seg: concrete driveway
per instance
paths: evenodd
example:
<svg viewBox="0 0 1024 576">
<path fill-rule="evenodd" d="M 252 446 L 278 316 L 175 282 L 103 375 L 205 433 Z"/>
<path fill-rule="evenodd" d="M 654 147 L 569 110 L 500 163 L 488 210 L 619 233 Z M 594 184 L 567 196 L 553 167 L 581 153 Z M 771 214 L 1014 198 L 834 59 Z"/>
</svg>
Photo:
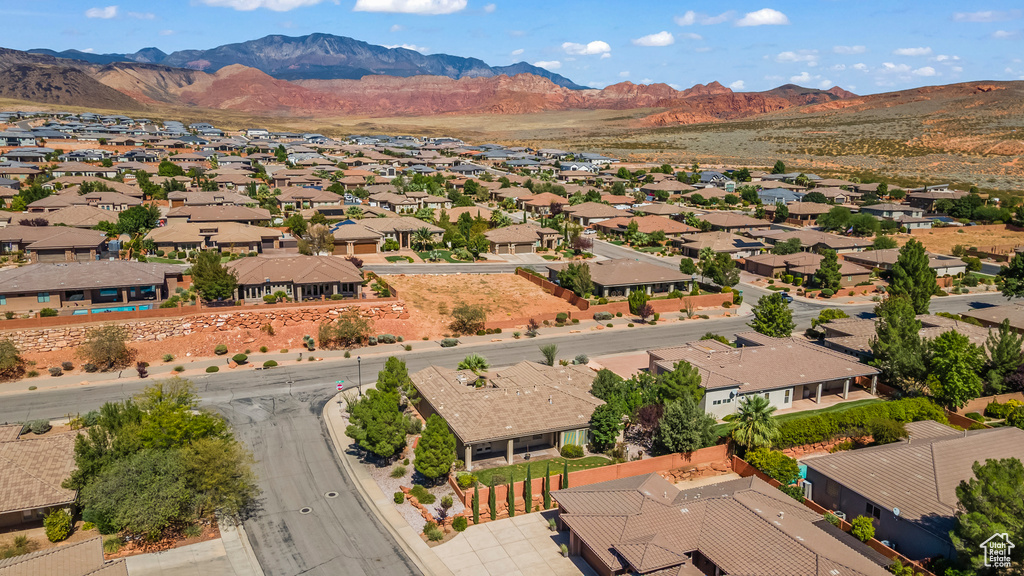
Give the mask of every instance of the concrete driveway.
<svg viewBox="0 0 1024 576">
<path fill-rule="evenodd" d="M 562 557 L 560 550 L 561 543 L 568 545 L 569 531 L 553 532 L 548 529 L 548 519 L 557 515 L 553 510 L 542 513 L 533 513 L 472 526 L 448 542 L 434 548 L 435 552 L 456 576 L 524 576 L 540 574 L 548 574 L 556 576 L 597 576 L 581 557 Z"/>
</svg>

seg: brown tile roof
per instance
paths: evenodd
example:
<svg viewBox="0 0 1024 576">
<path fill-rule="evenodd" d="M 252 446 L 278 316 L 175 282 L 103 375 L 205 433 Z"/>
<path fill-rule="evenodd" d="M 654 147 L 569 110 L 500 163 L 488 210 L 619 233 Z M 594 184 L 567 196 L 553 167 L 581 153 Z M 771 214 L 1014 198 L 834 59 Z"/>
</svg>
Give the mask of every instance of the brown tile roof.
<svg viewBox="0 0 1024 576">
<path fill-rule="evenodd" d="M 95 230 L 89 230 L 66 227 L 55 227 L 45 226 L 41 227 L 13 225 L 0 228 L 0 241 L 13 242 L 19 242 L 27 245 L 30 250 L 62 248 L 97 248 L 107 240 L 105 233 Z"/>
<path fill-rule="evenodd" d="M 553 203 L 568 205 L 569 201 L 565 198 L 552 193 L 545 192 L 533 196 L 525 202 L 525 205 L 545 207 Z"/>
<path fill-rule="evenodd" d="M 80 290 L 116 287 L 162 285 L 166 277 L 180 275 L 185 267 L 180 265 L 123 260 L 94 260 L 89 261 L 52 264 L 48 263 L 37 263 L 15 268 L 0 270 L 0 293 L 8 294 L 54 290 Z"/>
<path fill-rule="evenodd" d="M 105 563 L 103 555 L 102 538 L 96 537 L 78 542 L 64 544 L 60 546 L 7 559 L 0 560 L 0 576 L 40 576 L 44 575 L 77 576 L 128 576 L 127 565 L 124 558 Z"/>
<path fill-rule="evenodd" d="M 627 211 L 620 210 L 609 205 L 598 202 L 586 202 L 573 206 L 567 206 L 563 208 L 563 212 L 568 213 L 577 218 L 612 218 L 629 215 Z"/>
<path fill-rule="evenodd" d="M 587 428 L 592 411 L 604 402 L 589 393 L 595 374 L 589 368 L 578 366 L 547 366 L 527 361 L 523 362 L 489 375 L 483 388 L 474 387 L 477 377 L 470 371 L 457 371 L 438 366 L 431 366 L 411 375 L 411 379 L 422 397 L 445 419 L 452 430 L 464 443 L 477 443 L 556 431 Z"/>
<path fill-rule="evenodd" d="M 633 206 L 632 211 L 637 214 L 665 216 L 672 216 L 686 211 L 684 208 L 674 204 L 658 203 L 653 203 Z"/>
<path fill-rule="evenodd" d="M 814 202 L 792 202 L 786 205 L 790 215 L 819 215 L 827 213 L 833 206 L 826 204 L 822 204 Z"/>
<path fill-rule="evenodd" d="M 699 250 L 709 246 L 715 252 L 733 253 L 747 250 L 756 251 L 769 247 L 762 242 L 724 231 L 713 231 L 709 232 L 688 235 L 673 241 L 681 246 L 694 250 Z"/>
<path fill-rule="evenodd" d="M 269 222 L 272 218 L 269 210 L 262 208 L 253 208 L 237 205 L 216 205 L 196 206 L 182 206 L 170 209 L 166 214 L 167 218 L 184 218 L 191 222 L 218 222 L 235 221 L 240 222 L 265 221 Z"/>
<path fill-rule="evenodd" d="M 310 188 L 306 188 L 286 186 L 281 189 L 281 194 L 277 197 L 279 203 L 284 202 L 292 202 L 303 201 L 333 203 L 339 203 L 343 201 L 343 197 L 329 191 Z"/>
<path fill-rule="evenodd" d="M 68 504 L 75 500 L 76 491 L 62 488 L 61 484 L 75 470 L 74 447 L 76 433 L 52 434 L 41 437 L 31 435 L 10 441 L 0 442 L 0 514 L 38 508 Z"/>
<path fill-rule="evenodd" d="M 286 255 L 288 256 L 262 256 L 238 259 L 226 265 L 236 273 L 239 284 L 245 285 L 254 284 L 261 284 L 269 280 L 276 283 L 289 282 L 301 284 L 337 282 L 348 283 L 360 283 L 363 279 L 359 269 L 346 259 L 330 256 Z"/>
<path fill-rule="evenodd" d="M 810 575 L 882 576 L 888 572 L 859 550 L 846 545 L 814 524 L 819 516 L 761 480 L 751 477 L 681 491 L 656 473 L 556 491 L 551 494 L 562 510 L 560 517 L 611 572 L 627 571 L 642 574 L 695 574 L 690 558 L 697 551 L 725 573 L 749 576 Z"/>
<path fill-rule="evenodd" d="M 802 246 L 807 247 L 821 246 L 835 250 L 865 248 L 872 245 L 873 239 L 843 236 L 810 229 L 803 229 L 791 231 L 770 230 L 764 231 L 753 231 L 748 234 L 756 238 L 770 239 L 776 242 L 784 242 L 793 238 L 799 238 Z"/>
<path fill-rule="evenodd" d="M 736 334 L 748 344 L 737 349 L 713 340 L 690 342 L 681 346 L 647 351 L 656 365 L 665 370 L 672 370 L 676 362 L 687 361 L 698 369 L 702 378 L 702 385 L 706 390 L 737 387 L 740 394 L 807 384 L 878 374 L 878 370 L 857 361 L 849 356 L 800 338 L 772 338 L 753 332 Z"/>
<path fill-rule="evenodd" d="M 172 221 L 165 226 L 156 228 L 147 233 L 147 237 L 157 243 L 168 243 L 202 242 L 208 236 L 220 244 L 233 242 L 244 243 L 260 242 L 264 239 L 270 239 L 282 237 L 282 233 L 276 229 L 250 225 L 236 222 L 223 222 L 203 223 Z"/>
<path fill-rule="evenodd" d="M 722 228 L 755 227 L 770 227 L 771 223 L 767 221 L 751 217 L 747 215 L 733 212 L 711 211 L 699 216 L 699 219 L 709 222 L 713 227 Z"/>
<path fill-rule="evenodd" d="M 170 192 L 167 199 L 176 201 L 181 200 L 186 206 L 193 205 L 199 206 L 206 205 L 243 205 L 256 204 L 257 201 L 247 196 L 231 192 L 222 192 L 184 191 Z"/>
<path fill-rule="evenodd" d="M 844 318 L 830 321 L 822 325 L 826 335 L 824 340 L 829 347 L 843 350 L 849 353 L 860 355 L 871 355 L 870 341 L 876 337 L 876 326 L 877 318 Z M 923 324 L 919 333 L 922 338 L 933 339 L 950 330 L 956 331 L 965 336 L 975 345 L 983 346 L 989 334 L 989 329 L 949 318 L 933 315 L 919 315 L 915 317 Z"/>
<path fill-rule="evenodd" d="M 338 241 L 375 240 L 382 238 L 382 234 L 363 225 L 357 222 L 352 223 L 340 225 L 333 231 L 334 238 Z"/>
<path fill-rule="evenodd" d="M 1010 325 L 1019 331 L 1024 332 L 1024 307 L 1014 304 L 1003 305 L 973 310 L 963 313 L 963 316 L 974 318 L 984 322 L 1000 323 L 1005 319 L 1010 319 Z"/>
<path fill-rule="evenodd" d="M 371 229 L 382 233 L 407 232 L 417 231 L 421 228 L 426 228 L 433 234 L 444 233 L 443 229 L 431 223 L 408 216 L 398 216 L 390 218 L 365 218 L 359 221 L 361 224 Z"/>
<path fill-rule="evenodd" d="M 72 205 L 57 210 L 41 214 L 30 215 L 31 218 L 40 217 L 46 219 L 51 226 L 61 224 L 72 227 L 83 228 L 92 228 L 103 221 L 115 223 L 118 219 L 117 213 L 87 205 Z"/>
<path fill-rule="evenodd" d="M 666 191 L 673 192 L 684 192 L 698 190 L 693 186 L 678 181 L 673 179 L 674 180 L 664 180 L 664 181 L 645 184 L 640 188 L 641 191 L 646 192 Z"/>
<path fill-rule="evenodd" d="M 907 441 L 818 457 L 805 460 L 808 467 L 834 480 L 884 509 L 900 508 L 900 518 L 914 523 L 944 539 L 948 539 L 948 531 L 954 527 L 958 503 L 955 490 L 961 481 L 973 478 L 972 465 L 977 461 L 1008 458 L 1024 459 L 1024 430 L 1008 427 L 962 432 L 951 430 L 950 434 L 939 434 L 933 426 L 907 426 L 912 438 Z M 884 472 L 894 466 L 899 468 L 898 475 Z"/>
<path fill-rule="evenodd" d="M 682 273 L 667 267 L 631 259 L 614 259 L 588 263 L 592 280 L 596 284 L 600 286 L 625 286 L 667 283 L 681 283 L 690 279 L 690 275 Z M 549 269 L 558 271 L 565 267 L 570 263 L 548 264 Z"/>
<path fill-rule="evenodd" d="M 532 223 L 526 224 L 514 224 L 510 226 L 495 229 L 485 232 L 485 236 L 491 243 L 502 244 L 508 243 L 513 244 L 532 243 L 540 240 L 542 235 L 559 234 L 559 231 L 549 228 L 544 228 Z"/>
<path fill-rule="evenodd" d="M 899 255 L 899 249 L 892 249 L 871 250 L 862 252 L 844 254 L 842 258 L 856 263 L 876 268 L 888 269 L 892 267 L 898 259 Z M 928 253 L 929 261 L 929 265 L 932 269 L 962 266 L 967 266 L 964 261 L 955 257 L 937 254 Z"/>
</svg>

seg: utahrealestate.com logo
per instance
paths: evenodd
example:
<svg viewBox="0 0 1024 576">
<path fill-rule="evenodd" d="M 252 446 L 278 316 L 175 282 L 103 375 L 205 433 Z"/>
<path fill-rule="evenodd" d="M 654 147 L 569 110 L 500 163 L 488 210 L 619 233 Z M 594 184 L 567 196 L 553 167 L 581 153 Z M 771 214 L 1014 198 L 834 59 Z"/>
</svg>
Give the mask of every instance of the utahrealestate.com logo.
<svg viewBox="0 0 1024 576">
<path fill-rule="evenodd" d="M 978 546 L 983 549 L 985 554 L 984 563 L 985 567 L 1008 568 L 1011 566 L 1011 552 L 1015 545 L 1010 540 L 1007 533 L 996 533 Z"/>
</svg>

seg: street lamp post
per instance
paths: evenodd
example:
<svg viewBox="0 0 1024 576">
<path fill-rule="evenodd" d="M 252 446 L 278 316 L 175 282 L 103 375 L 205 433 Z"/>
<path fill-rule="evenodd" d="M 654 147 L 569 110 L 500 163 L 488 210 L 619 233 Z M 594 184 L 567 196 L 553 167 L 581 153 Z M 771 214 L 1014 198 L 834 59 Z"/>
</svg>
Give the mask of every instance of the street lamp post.
<svg viewBox="0 0 1024 576">
<path fill-rule="evenodd" d="M 362 397 L 361 396 L 361 356 L 357 356 L 358 379 L 358 396 Z"/>
</svg>

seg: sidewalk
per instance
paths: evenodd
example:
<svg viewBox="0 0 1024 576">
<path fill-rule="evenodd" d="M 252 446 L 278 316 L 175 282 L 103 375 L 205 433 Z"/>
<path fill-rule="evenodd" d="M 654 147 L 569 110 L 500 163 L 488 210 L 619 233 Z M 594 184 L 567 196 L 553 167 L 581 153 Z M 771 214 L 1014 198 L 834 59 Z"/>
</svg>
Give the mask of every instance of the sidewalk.
<svg viewBox="0 0 1024 576">
<path fill-rule="evenodd" d="M 393 496 L 385 495 L 356 457 L 348 452 L 348 440 L 344 433 L 341 413 L 343 396 L 352 392 L 336 394 L 325 406 L 323 415 L 336 450 L 346 472 L 352 479 L 360 494 L 380 521 L 415 565 L 426 575 L 445 576 L 454 576 L 452 572 L 395 508 Z"/>
<path fill-rule="evenodd" d="M 264 576 L 264 572 L 257 561 L 242 527 L 235 527 L 226 522 L 220 525 L 221 538 L 198 543 L 161 552 L 126 557 L 127 568 L 132 576 Z"/>
</svg>

